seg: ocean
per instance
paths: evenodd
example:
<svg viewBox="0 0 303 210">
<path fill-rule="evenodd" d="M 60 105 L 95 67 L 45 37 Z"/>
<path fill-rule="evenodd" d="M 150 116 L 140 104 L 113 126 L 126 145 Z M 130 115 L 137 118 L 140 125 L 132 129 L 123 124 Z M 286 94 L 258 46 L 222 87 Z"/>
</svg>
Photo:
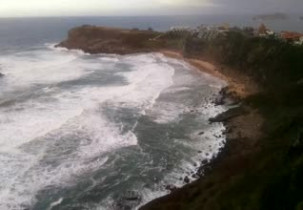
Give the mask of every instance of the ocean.
<svg viewBox="0 0 303 210">
<path fill-rule="evenodd" d="M 198 16 L 175 17 L 105 17 L 59 18 L 30 18 L 0 19 L 0 72 L 5 75 L 0 80 L 0 209 L 7 210 L 26 209 L 30 210 L 109 209 L 134 209 L 151 200 L 168 193 L 167 186 L 172 185 L 179 187 L 184 185 L 184 178 L 197 179 L 194 175 L 201 162 L 215 157 L 224 145 L 223 125 L 219 123 L 209 124 L 208 119 L 226 110 L 225 106 L 215 106 L 213 102 L 218 96 L 220 89 L 225 86 L 225 82 L 199 71 L 185 62 L 166 57 L 159 53 L 137 54 L 124 56 L 111 54 L 90 55 L 78 50 L 69 50 L 53 47 L 66 37 L 68 29 L 84 24 L 146 28 L 151 27 L 157 30 L 166 30 L 172 26 L 180 25 L 193 26 L 207 23 L 227 22 L 225 17 L 209 19 Z"/>
</svg>

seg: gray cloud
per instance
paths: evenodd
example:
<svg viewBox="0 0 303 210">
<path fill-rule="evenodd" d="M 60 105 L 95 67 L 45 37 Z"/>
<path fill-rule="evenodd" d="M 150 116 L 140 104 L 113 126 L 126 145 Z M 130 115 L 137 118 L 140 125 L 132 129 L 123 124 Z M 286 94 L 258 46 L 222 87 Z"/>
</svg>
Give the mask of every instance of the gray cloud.
<svg viewBox="0 0 303 210">
<path fill-rule="evenodd" d="M 258 14 L 279 12 L 284 13 L 292 13 L 303 14 L 303 0 L 175 0 L 174 4 L 165 5 L 165 7 L 160 7 L 154 12 L 158 14 L 212 14 L 216 13 L 223 14 Z M 172 2 L 172 0 L 158 0 L 163 1 Z"/>
<path fill-rule="evenodd" d="M 234 13 L 232 12 L 245 13 L 250 13 L 254 14 L 258 13 L 275 12 L 296 13 L 302 13 L 303 11 L 303 0 L 213 0 L 212 2 L 219 6 L 216 9 L 216 11 L 221 12 Z"/>
<path fill-rule="evenodd" d="M 2 0 L 3 2 L 0 8 L 0 17 L 21 16 L 57 16 L 66 15 L 70 16 L 83 15 L 151 15 L 164 15 L 187 14 L 240 14 L 259 14 L 271 12 L 298 13 L 303 14 L 303 0 L 50 0 L 52 1 L 46 0 Z"/>
</svg>

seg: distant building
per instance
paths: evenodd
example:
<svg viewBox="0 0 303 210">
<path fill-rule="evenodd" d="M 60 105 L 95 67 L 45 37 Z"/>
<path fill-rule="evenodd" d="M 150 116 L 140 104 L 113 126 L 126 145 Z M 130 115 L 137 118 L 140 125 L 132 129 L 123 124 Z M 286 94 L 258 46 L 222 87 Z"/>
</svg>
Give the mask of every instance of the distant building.
<svg viewBox="0 0 303 210">
<path fill-rule="evenodd" d="M 266 27 L 265 24 L 262 23 L 259 27 L 257 31 L 258 36 L 264 37 L 266 36 L 270 36 L 275 34 L 274 32 Z"/>
<path fill-rule="evenodd" d="M 222 26 L 223 27 L 209 26 L 201 25 L 196 29 L 195 33 L 197 37 L 198 38 L 206 40 L 212 40 L 219 36 L 220 35 L 225 34 L 229 29 L 226 28 L 228 27 Z"/>
<path fill-rule="evenodd" d="M 176 27 L 171 27 L 169 31 L 167 33 L 171 35 L 171 36 L 178 37 L 185 37 L 189 35 L 193 35 L 195 32 L 195 30 L 189 27 L 178 26 Z"/>
<path fill-rule="evenodd" d="M 292 42 L 298 44 L 302 44 L 303 42 L 303 34 L 296 32 L 283 31 L 280 35 L 282 39 L 287 40 L 285 41 Z"/>
<path fill-rule="evenodd" d="M 178 32 L 186 31 L 190 32 L 194 30 L 193 29 L 189 27 L 183 26 L 173 26 L 175 27 L 171 27 L 170 30 L 171 31 L 180 31 Z"/>
<path fill-rule="evenodd" d="M 296 41 L 295 44 L 302 45 L 303 45 L 303 35 L 302 35 L 299 40 L 300 41 Z"/>
<path fill-rule="evenodd" d="M 229 31 L 230 29 L 230 27 L 228 23 L 224 23 L 224 24 L 218 27 L 217 28 L 218 32 L 221 33 L 225 33 Z"/>
</svg>

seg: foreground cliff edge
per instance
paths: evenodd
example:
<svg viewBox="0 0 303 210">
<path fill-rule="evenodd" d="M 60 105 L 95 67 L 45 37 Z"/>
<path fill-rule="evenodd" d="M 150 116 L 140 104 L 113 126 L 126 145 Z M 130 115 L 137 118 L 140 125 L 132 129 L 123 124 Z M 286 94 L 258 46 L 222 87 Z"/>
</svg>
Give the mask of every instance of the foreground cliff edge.
<svg viewBox="0 0 303 210">
<path fill-rule="evenodd" d="M 232 103 L 240 105 L 213 119 L 209 123 L 219 121 L 225 123 L 227 143 L 225 147 L 218 157 L 199 171 L 200 179 L 180 189 L 176 189 L 170 194 L 162 198 L 157 199 L 145 205 L 140 209 L 213 209 L 303 209 L 303 77 L 303 47 L 293 45 L 275 37 L 255 37 L 249 30 L 237 28 L 215 36 L 199 35 L 185 31 L 173 31 L 162 33 L 149 30 L 143 31 L 90 26 L 84 26 L 70 30 L 67 39 L 57 46 L 72 49 L 80 49 L 89 53 L 110 53 L 123 54 L 149 52 L 160 52 L 168 56 L 183 59 L 202 70 L 224 79 L 228 82 L 229 86 L 222 90 L 222 97 L 217 103 Z"/>
</svg>

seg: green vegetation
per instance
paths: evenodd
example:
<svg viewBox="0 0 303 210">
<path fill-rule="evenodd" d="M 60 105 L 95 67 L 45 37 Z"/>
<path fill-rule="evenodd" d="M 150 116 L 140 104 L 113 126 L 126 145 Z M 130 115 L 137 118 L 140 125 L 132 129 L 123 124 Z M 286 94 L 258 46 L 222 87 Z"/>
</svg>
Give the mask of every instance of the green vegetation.
<svg viewBox="0 0 303 210">
<path fill-rule="evenodd" d="M 90 53 L 116 53 L 123 54 L 156 51 L 162 49 L 171 49 L 181 51 L 187 57 L 199 57 L 208 58 L 226 66 L 236 73 L 247 75 L 261 87 L 261 92 L 244 100 L 243 105 L 251 110 L 258 110 L 264 119 L 262 139 L 241 138 L 241 133 L 226 145 L 226 157 L 224 154 L 215 161 L 222 162 L 223 167 L 218 167 L 197 182 L 171 195 L 171 200 L 164 198 L 161 202 L 155 201 L 155 206 L 147 206 L 146 209 L 188 209 L 193 210 L 197 209 L 256 210 L 262 209 L 267 210 L 282 210 L 303 209 L 303 58 L 303 46 L 294 45 L 281 40 L 274 36 L 260 37 L 255 36 L 253 29 L 249 28 L 240 29 L 236 27 L 226 32 L 224 28 L 217 30 L 202 29 L 198 31 L 178 30 L 161 33 L 150 30 L 142 31 L 137 29 L 126 30 L 89 26 L 84 26 L 70 31 L 68 39 L 59 45 L 71 49 L 80 49 Z M 252 141 L 240 146 L 241 141 Z"/>
<path fill-rule="evenodd" d="M 250 76 L 258 83 L 265 87 L 282 88 L 286 87 L 303 79 L 303 47 L 298 45 L 293 45 L 286 42 L 273 36 L 264 38 L 253 36 L 252 28 L 246 28 L 242 29 L 234 28 L 227 33 L 216 34 L 211 37 L 207 36 L 200 38 L 197 35 L 189 33 L 185 31 L 175 32 L 168 32 L 163 36 L 167 41 L 168 45 L 174 45 L 172 43 L 182 43 L 183 45 L 175 45 L 176 49 L 182 49 L 185 55 L 189 57 L 200 56 L 209 57 L 221 63 L 236 69 L 240 69 L 242 73 L 248 74 Z"/>
<path fill-rule="evenodd" d="M 213 59 L 240 72 L 250 76 L 262 88 L 262 92 L 246 99 L 244 103 L 259 110 L 265 120 L 263 127 L 264 137 L 259 141 L 258 152 L 249 155 L 249 167 L 241 172 L 236 174 L 228 181 L 218 184 L 220 189 L 216 189 L 216 194 L 212 195 L 212 202 L 207 202 L 205 197 L 199 196 L 188 205 L 179 209 L 247 209 L 282 210 L 303 209 L 303 58 L 303 46 L 293 45 L 273 37 L 264 38 L 252 36 L 249 29 L 242 30 L 236 29 L 223 34 L 217 35 L 210 39 L 200 38 L 194 35 L 184 34 L 174 35 L 184 43 L 183 49 L 185 55 L 189 57 L 202 56 Z M 215 176 L 208 179 L 212 182 L 219 182 Z M 212 203 L 212 206 L 204 206 L 208 203 Z"/>
</svg>

